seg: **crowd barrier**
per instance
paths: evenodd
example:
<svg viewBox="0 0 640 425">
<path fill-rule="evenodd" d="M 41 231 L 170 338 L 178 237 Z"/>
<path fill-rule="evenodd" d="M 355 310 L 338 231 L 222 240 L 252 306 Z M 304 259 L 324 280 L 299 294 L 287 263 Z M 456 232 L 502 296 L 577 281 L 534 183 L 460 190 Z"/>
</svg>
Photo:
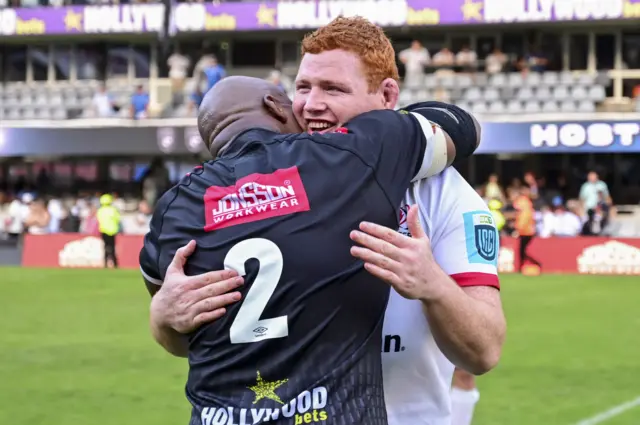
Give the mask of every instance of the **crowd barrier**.
<svg viewBox="0 0 640 425">
<path fill-rule="evenodd" d="M 541 262 L 545 273 L 592 274 L 615 275 L 640 275 L 640 239 L 617 239 L 601 237 L 577 237 L 575 238 L 536 238 L 530 245 L 528 251 L 535 258 Z M 103 243 L 99 237 L 80 234 L 52 234 L 48 235 L 27 235 L 24 240 L 22 256 L 22 265 L 26 267 L 56 267 L 79 268 L 91 267 L 96 268 L 103 267 Z M 143 237 L 138 235 L 119 235 L 116 240 L 117 257 L 122 268 L 139 268 L 138 255 L 143 243 Z M 503 273 L 519 271 L 518 239 L 508 238 L 501 238 L 501 246 L 499 254 L 499 271 Z"/>
</svg>

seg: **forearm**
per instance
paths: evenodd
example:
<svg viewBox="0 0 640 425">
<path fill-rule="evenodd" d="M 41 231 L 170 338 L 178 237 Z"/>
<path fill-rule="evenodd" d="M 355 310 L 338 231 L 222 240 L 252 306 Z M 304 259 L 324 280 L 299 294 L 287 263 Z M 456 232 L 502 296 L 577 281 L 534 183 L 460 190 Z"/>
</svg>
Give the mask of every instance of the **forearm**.
<svg viewBox="0 0 640 425">
<path fill-rule="evenodd" d="M 448 359 L 457 366 L 474 374 L 479 375 L 487 372 L 497 365 L 500 355 L 506 331 L 506 324 L 501 309 L 487 302 L 473 298 L 467 294 L 447 275 L 440 269 L 437 277 L 432 283 L 441 288 L 438 295 L 428 300 L 422 300 L 426 316 L 435 340 L 439 347 Z"/>
<path fill-rule="evenodd" d="M 150 314 L 150 329 L 153 337 L 159 345 L 163 347 L 169 353 L 177 357 L 188 357 L 188 340 L 187 336 L 179 333 L 170 327 L 163 325 L 153 313 Z"/>
</svg>

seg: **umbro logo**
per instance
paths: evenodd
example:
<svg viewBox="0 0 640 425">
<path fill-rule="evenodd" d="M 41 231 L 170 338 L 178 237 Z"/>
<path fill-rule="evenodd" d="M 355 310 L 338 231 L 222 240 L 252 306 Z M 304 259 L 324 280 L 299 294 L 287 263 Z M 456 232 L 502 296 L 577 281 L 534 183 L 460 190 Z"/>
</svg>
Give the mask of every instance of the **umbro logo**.
<svg viewBox="0 0 640 425">
<path fill-rule="evenodd" d="M 402 344 L 402 338 L 398 335 L 383 335 L 382 353 L 388 353 L 405 351 L 405 347 Z"/>
<path fill-rule="evenodd" d="M 260 337 L 264 335 L 268 330 L 268 328 L 261 326 L 254 329 L 253 328 L 254 336 L 256 337 Z"/>
</svg>

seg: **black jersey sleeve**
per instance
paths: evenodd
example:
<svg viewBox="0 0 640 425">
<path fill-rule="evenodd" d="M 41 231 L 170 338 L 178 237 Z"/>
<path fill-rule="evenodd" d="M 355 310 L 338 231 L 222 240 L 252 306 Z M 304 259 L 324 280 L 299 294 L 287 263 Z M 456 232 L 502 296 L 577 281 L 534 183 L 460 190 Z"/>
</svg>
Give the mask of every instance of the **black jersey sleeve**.
<svg viewBox="0 0 640 425">
<path fill-rule="evenodd" d="M 141 272 L 145 280 L 150 283 L 157 285 L 162 285 L 165 271 L 160 268 L 160 255 L 161 249 L 160 236 L 162 229 L 165 215 L 178 194 L 179 186 L 175 186 L 164 194 L 158 201 L 151 219 L 149 232 L 145 235 L 142 249 L 139 256 L 139 260 Z"/>
<path fill-rule="evenodd" d="M 372 161 L 376 168 L 376 172 L 381 181 L 388 182 L 395 178 L 401 167 L 410 171 L 411 181 L 419 180 L 434 174 L 434 167 L 442 169 L 446 166 L 446 141 L 441 130 L 418 112 L 383 110 L 376 110 L 358 116 L 345 125 L 348 133 L 356 135 L 355 140 L 357 148 L 367 160 Z"/>
<path fill-rule="evenodd" d="M 325 135 L 327 141 L 335 146 L 352 152 L 372 170 L 378 184 L 386 194 L 393 205 L 399 204 L 410 182 L 428 177 L 433 170 L 434 154 L 433 146 L 436 142 L 445 143 L 443 169 L 446 164 L 446 140 L 436 140 L 436 128 L 423 116 L 413 112 L 386 110 L 376 110 L 357 116 L 336 132 Z"/>
</svg>

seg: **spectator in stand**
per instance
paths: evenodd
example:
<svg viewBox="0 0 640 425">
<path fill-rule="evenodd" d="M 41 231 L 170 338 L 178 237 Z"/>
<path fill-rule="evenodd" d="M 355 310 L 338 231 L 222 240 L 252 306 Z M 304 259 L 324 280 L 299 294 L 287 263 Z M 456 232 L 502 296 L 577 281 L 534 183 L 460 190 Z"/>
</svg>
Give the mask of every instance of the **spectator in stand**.
<svg viewBox="0 0 640 425">
<path fill-rule="evenodd" d="M 82 231 L 84 233 L 89 233 L 91 232 L 85 232 L 84 229 L 81 229 L 81 225 L 86 225 L 86 221 L 88 218 L 83 222 L 80 218 L 79 214 L 79 208 L 74 205 L 70 208 L 64 210 L 64 216 L 61 222 L 61 231 L 67 233 L 78 233 Z M 99 233 L 97 229 L 97 221 L 96 224 L 95 230 L 96 231 L 90 233 L 95 235 Z M 94 220 L 95 218 L 95 211 L 94 213 Z"/>
<path fill-rule="evenodd" d="M 118 109 L 114 103 L 112 98 L 107 91 L 105 83 L 100 83 L 99 87 L 97 91 L 94 95 L 92 100 L 91 107 L 93 114 L 98 117 L 103 118 L 113 117 Z"/>
<path fill-rule="evenodd" d="M 574 237 L 581 234 L 583 227 L 583 223 L 577 210 L 575 205 L 569 205 L 569 201 L 568 203 L 569 208 L 565 208 L 563 204 L 558 205 L 555 210 L 556 221 L 554 231 L 554 236 L 563 237 Z"/>
<path fill-rule="evenodd" d="M 499 47 L 495 47 L 492 53 L 488 55 L 485 61 L 486 71 L 489 74 L 494 74 L 502 72 L 508 60 L 507 56 L 503 53 Z"/>
<path fill-rule="evenodd" d="M 536 221 L 537 225 L 537 234 L 542 238 L 547 238 L 553 236 L 556 228 L 556 224 L 557 220 L 556 216 L 550 206 L 545 204 L 541 208 L 540 212 Z"/>
<path fill-rule="evenodd" d="M 204 69 L 208 67 L 211 63 L 216 61 L 215 56 L 211 54 L 206 52 L 208 46 L 204 44 L 200 59 L 196 63 L 194 67 L 193 73 L 193 77 L 195 81 L 197 87 L 201 87 L 201 83 L 205 80 Z"/>
<path fill-rule="evenodd" d="M 417 86 L 423 83 L 425 72 L 424 67 L 428 65 L 431 59 L 428 50 L 421 45 L 420 41 L 414 40 L 411 44 L 410 48 L 405 49 L 400 52 L 398 56 L 400 61 L 405 65 L 405 73 L 404 82 L 409 86 Z"/>
<path fill-rule="evenodd" d="M 490 199 L 495 199 L 503 203 L 505 202 L 505 196 L 503 191 L 499 183 L 498 175 L 494 173 L 489 176 L 488 181 L 484 189 L 484 195 L 487 199 L 492 200 Z"/>
<path fill-rule="evenodd" d="M 169 68 L 169 77 L 171 80 L 174 97 L 181 94 L 183 90 L 187 76 L 187 72 L 190 65 L 190 59 L 181 53 L 177 45 L 172 53 L 167 60 L 167 64 Z"/>
<path fill-rule="evenodd" d="M 64 212 L 62 202 L 58 199 L 54 198 L 49 200 L 47 207 L 50 216 L 49 233 L 56 233 L 60 231 L 61 223 L 64 216 Z"/>
<path fill-rule="evenodd" d="M 438 68 L 438 71 L 452 72 L 452 68 L 455 62 L 455 57 L 449 48 L 445 46 L 439 52 L 434 55 L 432 62 L 434 67 Z"/>
<path fill-rule="evenodd" d="M 133 234 L 145 234 L 149 231 L 152 214 L 152 211 L 148 203 L 144 200 L 139 202 L 138 209 L 133 225 L 128 229 L 128 233 Z"/>
<path fill-rule="evenodd" d="M 609 223 L 610 218 L 615 214 L 615 207 L 611 205 L 611 201 L 607 195 L 603 191 L 599 191 L 598 194 L 599 200 L 597 206 L 597 208 L 602 216 L 602 228 L 604 229 Z"/>
<path fill-rule="evenodd" d="M 518 65 L 521 71 L 525 74 L 530 71 L 535 72 L 544 72 L 548 63 L 547 59 L 537 47 L 532 46 L 529 51 L 520 61 Z"/>
<path fill-rule="evenodd" d="M 471 50 L 469 45 L 466 44 L 462 46 L 462 48 L 456 55 L 455 60 L 457 65 L 461 68 L 463 72 L 475 72 L 477 68 L 477 55 L 475 51 Z"/>
<path fill-rule="evenodd" d="M 9 206 L 8 211 L 9 219 L 6 228 L 10 237 L 17 238 L 24 232 L 24 223 L 30 213 L 30 204 L 34 201 L 34 196 L 30 193 L 25 193 L 20 196 L 13 199 Z"/>
<path fill-rule="evenodd" d="M 599 235 L 603 232 L 604 228 L 604 215 L 601 210 L 599 206 L 595 207 L 597 208 L 587 211 L 587 219 L 583 225 L 581 234 L 584 236 L 595 236 Z"/>
<path fill-rule="evenodd" d="M 135 92 L 131 98 L 131 119 L 142 119 L 148 117 L 149 95 L 144 89 L 143 85 L 138 85 Z"/>
<path fill-rule="evenodd" d="M 224 68 L 218 62 L 216 58 L 212 54 L 211 58 L 205 66 L 204 65 L 203 71 L 207 84 L 207 92 L 216 84 L 220 81 L 226 76 L 226 72 Z"/>
<path fill-rule="evenodd" d="M 82 233 L 98 236 L 100 234 L 99 225 L 97 215 L 98 208 L 94 203 L 89 206 L 88 214 L 82 222 Z M 80 220 L 78 220 L 78 227 L 80 227 Z"/>
<path fill-rule="evenodd" d="M 49 233 L 49 228 L 51 217 L 48 211 L 44 200 L 40 199 L 35 199 L 29 205 L 29 212 L 24 222 L 24 226 L 27 232 L 31 234 L 37 234 L 37 235 Z"/>
<path fill-rule="evenodd" d="M 598 173 L 594 171 L 590 171 L 587 176 L 587 180 L 581 187 L 579 196 L 582 206 L 587 213 L 591 210 L 596 208 L 597 204 L 601 202 L 606 203 L 609 207 L 612 203 L 607 185 L 604 181 L 600 180 Z"/>
</svg>

